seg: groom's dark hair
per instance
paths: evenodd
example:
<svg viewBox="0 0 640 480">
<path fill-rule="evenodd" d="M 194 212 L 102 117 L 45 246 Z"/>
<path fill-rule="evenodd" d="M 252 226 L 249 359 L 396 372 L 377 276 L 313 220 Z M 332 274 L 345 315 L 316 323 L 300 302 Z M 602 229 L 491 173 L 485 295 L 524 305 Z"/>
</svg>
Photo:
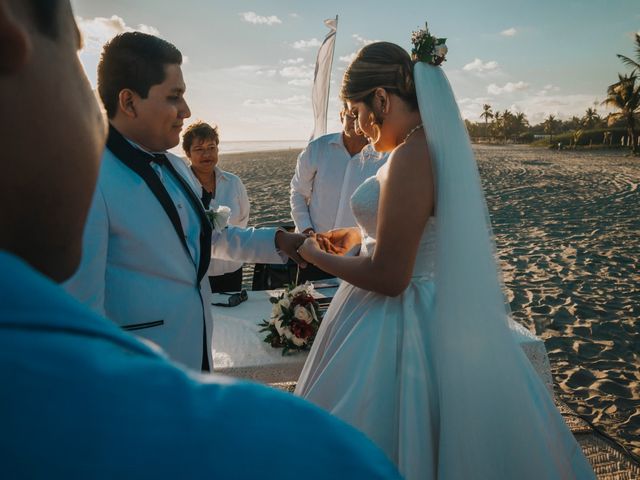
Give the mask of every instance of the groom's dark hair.
<svg viewBox="0 0 640 480">
<path fill-rule="evenodd" d="M 174 45 L 158 37 L 140 32 L 126 32 L 115 37 L 105 44 L 98 67 L 98 92 L 110 119 L 114 118 L 117 111 L 119 94 L 124 89 L 131 89 L 143 98 L 147 98 L 150 88 L 154 85 L 162 83 L 165 79 L 165 65 L 182 64 L 182 54 Z"/>
</svg>

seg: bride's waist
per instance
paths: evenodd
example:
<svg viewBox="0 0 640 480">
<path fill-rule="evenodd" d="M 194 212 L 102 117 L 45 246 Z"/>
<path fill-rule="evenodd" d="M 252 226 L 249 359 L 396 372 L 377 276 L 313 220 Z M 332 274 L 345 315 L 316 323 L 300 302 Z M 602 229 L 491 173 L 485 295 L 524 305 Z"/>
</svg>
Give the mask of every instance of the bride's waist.
<svg viewBox="0 0 640 480">
<path fill-rule="evenodd" d="M 435 249 L 433 243 L 429 242 L 422 242 L 419 247 L 414 264 L 412 275 L 412 279 L 432 279 L 435 274 Z M 374 239 L 366 238 L 362 245 L 360 255 L 372 256 L 375 250 L 376 243 Z"/>
</svg>

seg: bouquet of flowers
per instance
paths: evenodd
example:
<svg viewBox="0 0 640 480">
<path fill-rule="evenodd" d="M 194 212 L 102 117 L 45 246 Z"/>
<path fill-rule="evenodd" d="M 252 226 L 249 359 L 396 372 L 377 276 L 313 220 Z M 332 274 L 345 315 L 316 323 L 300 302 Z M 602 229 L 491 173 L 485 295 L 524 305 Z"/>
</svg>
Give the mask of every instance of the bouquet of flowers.
<svg viewBox="0 0 640 480">
<path fill-rule="evenodd" d="M 286 355 L 293 352 L 307 350 L 311 347 L 321 321 L 321 316 L 318 303 L 312 294 L 314 286 L 308 282 L 295 288 L 293 285 L 289 286 L 278 297 L 271 297 L 270 301 L 273 305 L 270 318 L 258 324 L 261 328 L 260 332 L 268 332 L 264 340 L 275 348 L 283 348 L 282 354 Z"/>
</svg>

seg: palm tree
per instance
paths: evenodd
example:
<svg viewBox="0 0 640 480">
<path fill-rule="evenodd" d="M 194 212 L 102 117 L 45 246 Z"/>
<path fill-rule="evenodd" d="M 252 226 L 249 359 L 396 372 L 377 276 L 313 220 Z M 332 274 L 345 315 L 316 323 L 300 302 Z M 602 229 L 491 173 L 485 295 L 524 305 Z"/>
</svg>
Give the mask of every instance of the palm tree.
<svg viewBox="0 0 640 480">
<path fill-rule="evenodd" d="M 502 114 L 502 135 L 506 144 L 507 139 L 510 137 L 514 130 L 514 122 L 515 116 L 507 109 L 505 109 Z"/>
<path fill-rule="evenodd" d="M 601 119 L 597 112 L 595 108 L 588 107 L 582 119 L 582 124 L 588 129 L 590 129 L 600 122 Z"/>
<path fill-rule="evenodd" d="M 543 124 L 544 126 L 544 131 L 550 135 L 550 143 L 552 143 L 553 139 L 553 134 L 555 131 L 558 124 L 558 120 L 556 120 L 555 116 L 551 114 L 545 119 L 545 120 Z"/>
<path fill-rule="evenodd" d="M 623 63 L 633 69 L 632 74 L 637 72 L 636 70 L 640 72 L 640 33 L 635 33 L 635 39 L 636 61 L 626 56 L 617 53 L 617 57 L 621 59 Z"/>
<path fill-rule="evenodd" d="M 514 119 L 514 126 L 515 134 L 518 135 L 525 132 L 529 125 L 528 120 L 526 116 L 523 112 L 516 112 Z"/>
<path fill-rule="evenodd" d="M 621 111 L 609 114 L 608 125 L 611 126 L 618 120 L 623 120 L 626 124 L 627 128 L 627 132 L 631 140 L 631 145 L 632 149 L 635 154 L 639 153 L 636 129 L 636 123 L 635 115 L 640 112 L 640 83 L 636 83 L 637 77 L 634 72 L 629 75 L 624 75 L 618 74 L 619 81 L 609 86 L 607 90 L 607 97 L 603 102 L 603 104 Z"/>
<path fill-rule="evenodd" d="M 492 136 L 497 137 L 495 138 L 499 137 L 503 127 L 504 122 L 503 121 L 503 117 L 501 112 L 497 111 L 498 112 L 495 112 L 493 116 L 493 120 L 491 129 L 492 133 Z"/>
<path fill-rule="evenodd" d="M 484 118 L 485 122 L 485 135 L 489 134 L 488 133 L 488 121 L 489 119 L 494 117 L 494 113 L 493 113 L 491 105 L 487 104 L 483 104 L 483 111 L 480 115 L 481 118 Z"/>
</svg>

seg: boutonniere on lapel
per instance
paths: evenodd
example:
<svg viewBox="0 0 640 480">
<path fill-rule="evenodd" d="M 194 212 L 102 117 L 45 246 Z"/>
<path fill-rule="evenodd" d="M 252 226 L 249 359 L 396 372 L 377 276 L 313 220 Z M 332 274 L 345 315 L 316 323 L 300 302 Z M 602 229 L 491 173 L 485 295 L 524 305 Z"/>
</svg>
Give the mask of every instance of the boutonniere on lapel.
<svg viewBox="0 0 640 480">
<path fill-rule="evenodd" d="M 230 208 L 226 206 L 219 206 L 216 210 L 210 209 L 212 208 L 206 210 L 205 213 L 212 226 L 213 230 L 219 233 L 227 227 L 231 212 Z"/>
</svg>

